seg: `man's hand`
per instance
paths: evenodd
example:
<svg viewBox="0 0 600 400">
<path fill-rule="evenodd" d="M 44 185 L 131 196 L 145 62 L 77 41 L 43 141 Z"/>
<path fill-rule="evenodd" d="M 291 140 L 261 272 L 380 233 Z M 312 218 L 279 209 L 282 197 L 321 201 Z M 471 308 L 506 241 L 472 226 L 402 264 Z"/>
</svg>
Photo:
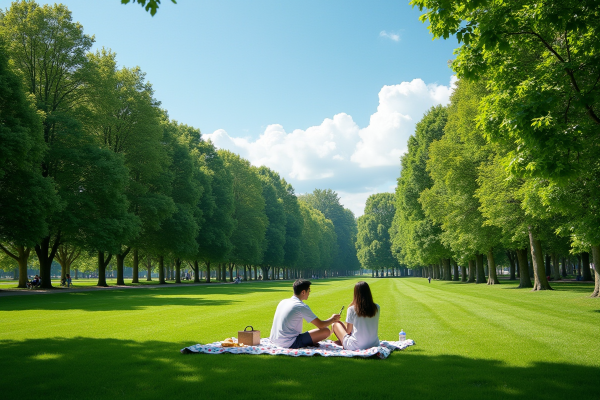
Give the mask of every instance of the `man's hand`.
<svg viewBox="0 0 600 400">
<path fill-rule="evenodd" d="M 324 321 L 321 320 L 317 318 L 310 322 L 314 325 L 319 329 L 324 328 L 340 320 L 340 314 L 333 314 L 332 317 Z"/>
<path fill-rule="evenodd" d="M 331 323 L 329 324 L 331 324 L 335 322 L 338 322 L 340 319 L 340 314 L 333 314 L 331 318 L 327 320 Z"/>
</svg>

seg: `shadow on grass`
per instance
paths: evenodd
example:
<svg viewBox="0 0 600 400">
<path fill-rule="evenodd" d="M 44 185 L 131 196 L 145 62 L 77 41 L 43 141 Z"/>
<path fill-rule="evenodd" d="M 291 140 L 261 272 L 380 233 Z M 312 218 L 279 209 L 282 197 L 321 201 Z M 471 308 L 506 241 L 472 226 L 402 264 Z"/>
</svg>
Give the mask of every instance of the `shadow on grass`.
<svg viewBox="0 0 600 400">
<path fill-rule="evenodd" d="M 583 293 L 593 292 L 594 286 L 594 282 L 581 282 L 559 281 L 550 281 L 549 284 L 554 290 L 561 291 L 565 291 Z M 495 285 L 509 290 L 515 289 L 524 290 L 531 290 L 531 288 L 518 288 L 519 281 L 504 279 L 506 280 L 500 280 L 500 283 Z M 445 281 L 437 280 L 436 283 L 446 285 L 460 285 L 469 284 L 486 286 L 488 283 L 470 283 L 458 281 Z"/>
<path fill-rule="evenodd" d="M 600 369 L 596 367 L 555 363 L 538 363 L 524 367 L 512 367 L 495 360 L 474 359 L 453 355 L 427 356 L 416 348 L 394 353 L 386 360 L 337 358 L 231 355 L 180 355 L 179 349 L 196 341 L 177 343 L 158 341 L 138 342 L 130 340 L 79 338 L 69 339 L 55 338 L 18 341 L 0 341 L 3 355 L 0 359 L 0 383 L 4 398 L 37 399 L 51 396 L 63 399 L 105 399 L 126 398 L 186 399 L 199 398 L 213 399 L 226 398 L 263 399 L 320 399 L 324 398 L 397 399 L 530 399 L 534 398 L 555 399 L 575 398 L 579 400 L 597 398 L 597 379 Z"/>
<path fill-rule="evenodd" d="M 170 306 L 196 307 L 201 306 L 205 307 L 228 306 L 241 301 L 229 300 L 215 300 L 198 297 L 187 297 L 182 293 L 172 296 L 167 295 L 143 294 L 136 295 L 129 292 L 125 293 L 117 291 L 108 292 L 76 292 L 59 296 L 46 297 L 41 303 L 36 295 L 38 301 L 31 302 L 22 297 L 9 299 L 17 301 L 8 302 L 4 300 L 0 309 L 4 311 L 47 310 L 57 311 L 78 310 L 93 312 L 139 310 L 151 307 Z"/>
<path fill-rule="evenodd" d="M 202 296 L 243 296 L 258 293 L 281 293 L 281 298 L 289 297 L 293 294 L 292 281 L 261 281 L 222 285 L 189 285 L 183 286 L 159 285 L 132 289 L 128 288 L 96 289 L 81 291 L 70 291 L 66 289 L 59 289 L 53 290 L 49 293 L 41 293 L 34 296 L 15 296 L 5 297 L 0 305 L 0 310 L 11 311 L 38 310 L 80 310 L 92 312 L 99 311 L 112 311 L 137 310 L 161 306 L 186 306 L 190 307 L 205 306 L 226 306 L 247 301 L 247 298 L 238 300 L 228 299 L 209 299 Z M 311 284 L 317 291 L 319 286 L 327 284 L 328 280 L 316 280 Z M 47 296 L 41 302 L 39 296 Z"/>
</svg>

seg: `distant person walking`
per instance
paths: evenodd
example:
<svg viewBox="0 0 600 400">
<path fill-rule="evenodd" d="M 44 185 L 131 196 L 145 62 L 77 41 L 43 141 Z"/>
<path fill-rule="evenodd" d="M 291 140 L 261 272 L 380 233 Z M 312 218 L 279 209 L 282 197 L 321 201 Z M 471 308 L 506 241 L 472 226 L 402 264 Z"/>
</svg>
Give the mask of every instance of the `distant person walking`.
<svg viewBox="0 0 600 400">
<path fill-rule="evenodd" d="M 431 282 L 431 276 L 428 276 L 429 285 Z"/>
</svg>

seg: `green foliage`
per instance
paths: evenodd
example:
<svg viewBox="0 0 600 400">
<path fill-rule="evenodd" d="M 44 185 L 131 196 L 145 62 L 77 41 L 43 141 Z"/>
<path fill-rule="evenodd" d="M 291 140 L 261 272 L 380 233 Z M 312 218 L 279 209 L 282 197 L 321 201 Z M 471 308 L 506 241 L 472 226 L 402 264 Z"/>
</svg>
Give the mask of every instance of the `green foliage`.
<svg viewBox="0 0 600 400">
<path fill-rule="evenodd" d="M 478 187 L 477 180 L 479 166 L 488 162 L 494 153 L 493 148 L 487 146 L 483 137 L 473 126 L 483 88 L 461 80 L 451 99 L 451 104 L 448 111 L 448 120 L 445 130 L 445 135 L 438 141 L 432 143 L 429 148 L 430 158 L 426 164 L 434 183 L 430 189 L 425 189 L 421 194 L 420 200 L 427 216 L 437 223 L 441 224 L 443 230 L 442 242 L 452 249 L 455 254 L 468 258 L 480 253 L 485 253 L 499 243 L 499 229 L 493 226 L 486 226 L 482 215 L 479 209 L 480 203 L 474 195 Z"/>
<path fill-rule="evenodd" d="M 391 250 L 401 264 L 413 267 L 437 263 L 440 259 L 449 257 L 449 253 L 446 247 L 441 242 L 442 227 L 426 216 L 419 200 L 421 193 L 433 185 L 433 181 L 426 169 L 429 158 L 429 147 L 432 142 L 442 138 L 447 121 L 447 108 L 440 106 L 431 108 L 417 124 L 415 134 L 409 138 L 408 151 L 401 159 L 402 168 L 396 191 L 396 210 L 393 223 L 390 228 Z"/>
<path fill-rule="evenodd" d="M 389 233 L 395 214 L 395 196 L 390 193 L 382 193 L 373 195 L 367 199 L 364 215 L 358 218 L 358 233 L 356 243 L 357 255 L 362 267 L 366 269 L 375 269 L 395 267 L 399 265 L 391 250 L 390 233 Z"/>
<path fill-rule="evenodd" d="M 263 197 L 265 201 L 265 212 L 268 220 L 268 224 L 265 236 L 266 245 L 264 251 L 262 263 L 271 266 L 282 266 L 284 261 L 284 249 L 286 237 L 286 215 L 284 207 L 283 199 L 278 196 L 281 190 L 277 191 L 275 185 L 280 186 L 280 181 L 278 176 L 272 171 L 265 167 L 261 167 L 257 171 L 261 179 Z"/>
<path fill-rule="evenodd" d="M 41 120 L 36 111 L 32 96 L 27 97 L 18 75 L 11 70 L 2 37 L 0 36 L 0 207 L 0 243 L 11 243 L 20 245 L 33 246 L 40 239 L 48 234 L 48 217 L 59 208 L 58 200 L 51 180 L 41 175 L 41 163 L 48 147 L 44 141 Z"/>
<path fill-rule="evenodd" d="M 144 7 L 145 11 L 150 12 L 151 16 L 154 16 L 158 10 L 160 3 L 161 5 L 161 0 L 133 0 L 133 1 L 134 5 L 136 2 L 143 7 Z M 131 2 L 132 0 L 121 0 L 122 5 L 123 4 L 127 4 Z M 177 4 L 176 0 L 171 0 L 172 4 Z"/>
<path fill-rule="evenodd" d="M 539 177 L 557 181 L 574 176 L 587 169 L 587 163 L 597 158 L 600 94 L 597 78 L 599 73 L 600 49 L 599 35 L 600 17 L 596 10 L 600 7 L 599 0 L 572 0 L 546 1 L 534 3 L 512 0 L 502 2 L 430 0 L 413 0 L 411 4 L 428 10 L 420 19 L 430 21 L 430 29 L 434 36 L 447 38 L 454 33 L 463 44 L 457 51 L 458 56 L 452 66 L 461 78 L 486 80 L 490 92 L 484 100 L 479 121 L 488 137 L 495 141 L 509 143 L 511 148 L 506 160 L 512 172 L 524 176 Z"/>
<path fill-rule="evenodd" d="M 190 140 L 195 137 L 200 140 L 200 132 L 175 121 L 169 121 L 165 119 L 162 123 L 163 129 L 163 143 L 168 144 L 167 149 L 171 160 L 169 169 L 172 179 L 170 195 L 175 205 L 175 212 L 163 222 L 160 227 L 152 236 L 152 247 L 157 255 L 187 258 L 195 258 L 198 252 L 198 244 L 196 240 L 198 233 L 200 220 L 202 216 L 198 206 L 204 190 L 203 184 L 205 171 L 200 166 L 199 159 L 192 154 L 194 150 L 191 146 Z"/>
<path fill-rule="evenodd" d="M 357 270 L 360 266 L 356 253 L 355 245 L 357 230 L 356 220 L 352 212 L 346 209 L 340 204 L 338 195 L 330 189 L 324 190 L 316 189 L 310 194 L 306 194 L 299 197 L 300 200 L 315 209 L 320 211 L 328 219 L 333 223 L 337 239 L 337 256 L 334 260 L 333 269 L 340 270 Z"/>
<path fill-rule="evenodd" d="M 250 163 L 239 156 L 224 150 L 219 150 L 218 154 L 223 160 L 233 179 L 233 193 L 235 210 L 233 215 L 235 226 L 230 240 L 233 246 L 229 259 L 235 263 L 256 265 L 261 263 L 266 245 L 266 239 L 265 235 L 269 222 L 268 218 L 265 212 L 265 201 L 261 181 L 255 168 L 251 167 Z"/>
<path fill-rule="evenodd" d="M 206 191 L 202 197 L 200 206 L 203 211 L 204 222 L 201 227 L 197 239 L 199 250 L 198 255 L 201 260 L 208 261 L 225 261 L 225 257 L 232 249 L 231 237 L 235 224 L 233 216 L 235 209 L 233 186 L 233 177 L 229 169 L 225 167 L 224 161 L 218 153 L 211 142 L 199 142 L 198 147 L 198 155 L 203 159 L 211 183 L 205 189 Z"/>
</svg>

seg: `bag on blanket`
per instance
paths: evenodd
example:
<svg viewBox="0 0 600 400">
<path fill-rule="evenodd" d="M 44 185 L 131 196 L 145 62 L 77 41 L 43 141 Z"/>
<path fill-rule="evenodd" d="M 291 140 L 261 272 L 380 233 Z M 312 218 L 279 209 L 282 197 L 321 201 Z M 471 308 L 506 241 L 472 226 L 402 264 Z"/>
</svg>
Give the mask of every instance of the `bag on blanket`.
<svg viewBox="0 0 600 400">
<path fill-rule="evenodd" d="M 255 330 L 252 326 L 248 326 L 242 331 L 238 331 L 238 343 L 250 346 L 260 345 L 260 331 Z M 248 327 L 250 329 L 248 332 Z"/>
</svg>

